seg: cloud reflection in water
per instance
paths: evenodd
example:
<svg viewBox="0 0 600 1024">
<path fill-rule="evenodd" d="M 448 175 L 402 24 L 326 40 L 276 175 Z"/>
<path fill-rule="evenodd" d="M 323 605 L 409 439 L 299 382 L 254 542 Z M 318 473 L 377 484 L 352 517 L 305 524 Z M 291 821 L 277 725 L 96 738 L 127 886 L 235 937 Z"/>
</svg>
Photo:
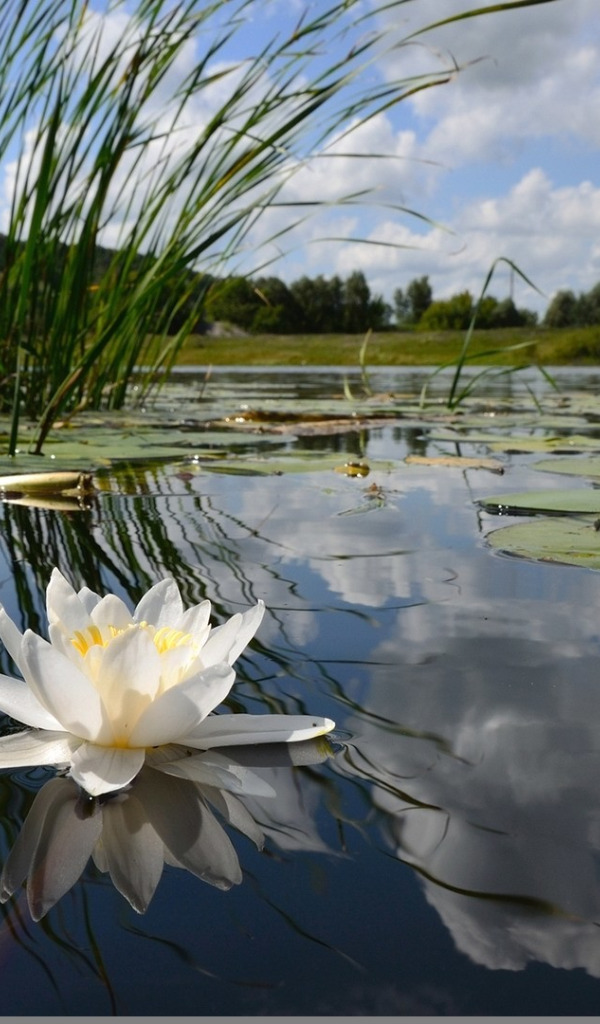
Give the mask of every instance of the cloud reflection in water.
<svg viewBox="0 0 600 1024">
<path fill-rule="evenodd" d="M 563 641 L 541 643 L 512 636 L 509 650 L 505 623 L 489 621 L 488 635 L 471 638 L 450 638 L 450 610 L 444 621 L 446 635 L 440 650 L 423 664 L 381 665 L 373 668 L 370 688 L 359 712 L 344 724 L 354 735 L 337 767 L 366 781 L 383 840 L 399 859 L 412 866 L 423 880 L 424 892 L 463 953 L 487 968 L 518 971 L 535 961 L 563 969 L 581 968 L 600 978 L 600 891 L 598 865 L 600 854 L 600 800 L 598 796 L 600 693 L 597 684 L 597 643 L 581 642 L 579 646 Z"/>
</svg>

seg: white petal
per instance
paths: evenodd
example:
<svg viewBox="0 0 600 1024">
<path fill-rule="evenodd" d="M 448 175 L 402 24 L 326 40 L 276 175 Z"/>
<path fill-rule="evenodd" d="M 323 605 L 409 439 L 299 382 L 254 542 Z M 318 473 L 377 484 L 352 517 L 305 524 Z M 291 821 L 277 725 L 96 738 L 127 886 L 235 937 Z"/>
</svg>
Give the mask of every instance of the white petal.
<svg viewBox="0 0 600 1024">
<path fill-rule="evenodd" d="M 183 615 L 177 627 L 182 631 L 188 633 L 192 636 L 197 644 L 204 643 L 205 637 L 208 631 L 208 626 L 211 610 L 211 601 L 205 600 L 200 603 L 186 610 Z"/>
<path fill-rule="evenodd" d="M 224 889 L 241 882 L 242 876 L 236 852 L 226 833 L 202 799 L 200 788 L 187 781 L 170 777 L 159 772 L 143 772 L 135 782 L 134 792 L 143 803 L 151 823 L 165 844 L 165 861 L 184 868 L 211 884 Z"/>
<path fill-rule="evenodd" d="M 238 613 L 234 615 L 225 623 L 212 630 L 207 641 L 202 650 L 202 660 L 206 666 L 215 664 L 222 661 L 226 661 L 231 665 L 250 641 L 259 627 L 265 609 L 264 602 L 259 601 L 257 605 L 242 614 Z"/>
<path fill-rule="evenodd" d="M 75 665 L 60 652 L 34 633 L 27 631 L 23 639 L 23 656 L 25 675 L 30 686 L 39 701 L 61 725 L 64 730 L 85 739 L 106 742 L 111 736 L 100 697 L 92 683 Z"/>
<path fill-rule="evenodd" d="M 166 626 L 177 627 L 183 613 L 183 606 L 178 587 L 174 580 L 167 578 L 154 585 L 139 602 L 134 613 L 135 622 L 147 622 L 158 627 Z"/>
<path fill-rule="evenodd" d="M 1 884 L 3 903 L 27 879 L 27 895 L 32 918 L 37 922 L 75 884 L 85 867 L 95 843 L 99 837 L 102 824 L 101 813 L 91 813 L 82 817 L 79 808 L 80 791 L 71 779 L 57 778 L 49 781 L 37 794 L 21 831 L 7 859 L 2 873 Z"/>
<path fill-rule="evenodd" d="M 101 597 L 85 585 L 84 587 L 80 589 L 77 596 L 78 596 L 86 612 L 91 616 L 92 611 L 100 601 Z"/>
<path fill-rule="evenodd" d="M 247 767 L 234 763 L 231 759 L 211 751 L 210 755 L 205 753 L 189 756 L 185 756 L 173 761 L 162 761 L 154 766 L 166 774 L 181 778 L 186 778 L 197 783 L 235 793 L 266 797 L 273 797 L 275 793 L 273 787 L 257 774 Z"/>
<path fill-rule="evenodd" d="M 235 672 L 226 665 L 217 665 L 193 678 L 167 690 L 152 702 L 140 717 L 130 736 L 129 743 L 137 746 L 150 747 L 172 742 L 178 742 L 181 735 L 195 728 L 199 722 L 225 699 L 235 679 Z"/>
<path fill-rule="evenodd" d="M 8 615 L 3 606 L 0 605 L 0 638 L 10 656 L 21 672 L 22 670 L 20 660 L 23 635 L 14 622 Z"/>
<path fill-rule="evenodd" d="M 54 716 L 47 711 L 24 681 L 5 676 L 0 676 L 0 711 L 5 714 L 26 725 L 45 729 L 62 731 L 63 727 Z"/>
<path fill-rule="evenodd" d="M 162 874 L 164 862 L 164 845 L 149 821 L 145 808 L 137 797 L 135 787 L 122 799 L 109 799 L 103 806 L 102 855 L 105 870 L 109 871 L 113 884 L 138 913 L 144 913 L 150 903 Z"/>
<path fill-rule="evenodd" d="M 241 622 L 235 642 L 229 653 L 229 663 L 232 664 L 242 652 L 258 630 L 265 612 L 265 606 L 263 601 L 259 600 L 257 605 L 243 613 Z"/>
<path fill-rule="evenodd" d="M 194 655 L 193 649 L 188 644 L 180 644 L 161 653 L 160 658 L 161 689 L 167 689 L 182 682 L 186 678 L 190 678 L 205 668 L 199 656 Z"/>
<path fill-rule="evenodd" d="M 90 743 L 82 743 L 71 759 L 71 776 L 90 796 L 97 796 L 123 788 L 130 783 L 143 766 L 145 754 L 143 749 L 105 747 Z"/>
<path fill-rule="evenodd" d="M 48 620 L 50 625 L 57 623 L 66 630 L 67 626 L 71 633 L 85 629 L 89 624 L 89 615 L 78 595 L 60 571 L 55 568 L 52 572 L 46 595 Z"/>
<path fill-rule="evenodd" d="M 131 611 L 121 599 L 115 595 L 109 594 L 104 597 L 97 603 L 92 612 L 91 616 L 91 620 L 93 624 L 98 626 L 102 630 L 112 626 L 118 629 L 124 629 L 132 623 L 133 619 Z"/>
<path fill-rule="evenodd" d="M 204 791 L 207 800 L 211 803 L 227 822 L 251 840 L 259 850 L 263 850 L 265 838 L 263 830 L 248 810 L 238 798 L 226 791 L 205 787 Z"/>
<path fill-rule="evenodd" d="M 122 744 L 128 743 L 128 737 L 143 712 L 157 693 L 160 680 L 161 661 L 149 631 L 137 629 L 131 629 L 113 639 L 104 652 L 98 667 L 96 683 L 113 730 L 112 738 Z"/>
<path fill-rule="evenodd" d="M 49 623 L 48 630 L 49 640 L 53 647 L 59 651 L 66 657 L 80 665 L 81 654 L 76 650 L 72 642 L 73 633 L 65 629 L 62 622 Z"/>
<path fill-rule="evenodd" d="M 276 715 L 255 715 L 239 713 L 241 714 L 212 715 L 200 723 L 196 728 L 177 741 L 183 745 L 187 744 L 198 749 L 209 749 L 216 747 L 268 743 L 288 743 L 306 740 L 326 734 L 336 726 L 331 719 L 308 716 Z"/>
<path fill-rule="evenodd" d="M 23 732 L 15 733 L 0 738 L 0 768 L 25 767 L 43 765 L 65 765 L 70 763 L 74 752 L 81 741 L 65 733 L 59 733 L 34 730 L 28 730 Z"/>
<path fill-rule="evenodd" d="M 226 622 L 212 629 L 201 653 L 203 663 L 207 666 L 225 661 L 229 663 L 229 653 L 235 641 L 241 622 L 241 614 L 237 613 Z"/>
</svg>

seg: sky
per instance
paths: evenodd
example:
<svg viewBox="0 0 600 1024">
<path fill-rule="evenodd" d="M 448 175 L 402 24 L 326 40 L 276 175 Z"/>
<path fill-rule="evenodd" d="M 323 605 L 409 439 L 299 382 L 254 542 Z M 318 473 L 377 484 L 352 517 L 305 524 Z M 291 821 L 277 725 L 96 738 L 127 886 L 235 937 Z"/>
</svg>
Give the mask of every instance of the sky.
<svg viewBox="0 0 600 1024">
<path fill-rule="evenodd" d="M 372 118 L 341 140 L 330 140 L 328 153 L 297 166 L 280 195 L 292 202 L 328 204 L 274 244 L 265 241 L 289 224 L 290 210 L 272 209 L 259 219 L 245 241 L 244 253 L 230 268 L 250 272 L 273 259 L 267 271 L 289 282 L 305 275 L 345 276 L 362 269 L 373 292 L 392 303 L 395 288 L 405 288 L 414 277 L 428 276 L 436 299 L 467 290 L 477 297 L 491 268 L 496 265 L 488 292 L 543 314 L 553 294 L 563 287 L 585 292 L 600 281 L 600 23 L 597 0 L 564 0 L 465 20 L 415 36 L 409 45 L 399 43 L 428 24 L 476 6 L 469 0 L 407 0 L 384 8 L 372 21 L 359 22 L 358 14 L 372 15 L 376 0 L 357 0 L 347 38 L 357 39 L 374 24 L 382 34 L 376 59 L 366 67 L 357 87 L 384 84 L 413 75 L 459 68 L 446 84 L 419 92 Z M 217 60 L 239 59 L 307 13 L 312 18 L 330 6 L 330 0 L 255 0 L 246 10 L 244 24 Z M 16 175 L 15 153 L 9 147 L 0 166 L 0 230 L 5 230 Z M 211 116 L 211 103 L 221 102 L 233 79 L 227 77 L 202 92 L 188 122 L 197 129 Z M 165 89 L 189 72 L 206 41 L 205 37 L 185 45 L 165 82 Z M 107 20 L 107 37 L 117 38 L 126 31 L 127 3 Z M 359 190 L 369 191 L 369 200 L 361 206 L 336 206 L 336 199 Z M 103 244 L 117 244 L 118 224 L 106 228 Z M 323 60 L 339 58 L 344 44 L 332 43 Z M 538 289 L 534 289 L 503 261 L 511 260 Z M 135 196 L 135 182 L 124 177 L 119 187 Z M 93 18 L 106 0 L 96 0 L 87 10 Z M 416 212 L 422 218 L 398 210 L 399 205 Z M 157 107 L 164 128 L 169 117 Z M 136 215 L 132 200 L 127 215 Z"/>
<path fill-rule="evenodd" d="M 348 235 L 361 234 L 374 241 L 399 243 L 407 248 L 312 242 L 285 262 L 287 275 L 306 271 L 345 274 L 362 268 L 373 291 L 390 301 L 395 289 L 422 275 L 428 275 L 436 299 L 467 289 L 477 296 L 494 261 L 510 258 L 542 293 L 538 294 L 503 262 L 497 264 L 489 291 L 501 299 L 512 292 L 516 304 L 543 313 L 557 289 L 588 290 L 600 280 L 600 20 L 595 0 L 559 0 L 553 3 L 480 17 L 435 30 L 421 37 L 422 46 L 384 58 L 383 71 L 390 78 L 398 61 L 426 69 L 446 64 L 449 52 L 464 69 L 448 84 L 421 92 L 368 124 L 353 140 L 370 152 L 391 152 L 401 159 L 363 163 L 363 180 L 373 177 L 377 196 L 407 205 L 442 225 L 443 229 L 373 208 L 356 225 L 345 218 Z M 388 13 L 390 32 L 405 18 L 406 32 L 471 7 L 465 0 L 423 0 Z M 356 179 L 356 161 L 338 160 L 335 171 L 351 185 Z M 317 189 L 327 188 L 325 164 L 316 180 Z"/>
</svg>

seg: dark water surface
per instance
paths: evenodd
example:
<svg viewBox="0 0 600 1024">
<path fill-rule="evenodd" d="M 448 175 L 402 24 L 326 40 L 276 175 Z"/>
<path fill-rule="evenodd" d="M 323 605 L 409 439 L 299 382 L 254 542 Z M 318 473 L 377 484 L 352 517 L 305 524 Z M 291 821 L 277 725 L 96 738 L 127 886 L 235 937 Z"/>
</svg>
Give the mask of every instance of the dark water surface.
<svg viewBox="0 0 600 1024">
<path fill-rule="evenodd" d="M 97 867 L 89 864 L 80 881 L 39 924 L 31 922 L 23 894 L 4 904 L 0 926 L 1 1014 L 242 1015 L 593 1015 L 600 1003 L 600 572 L 583 568 L 532 562 L 491 552 L 484 537 L 498 523 L 476 503 L 481 496 L 533 487 L 528 455 L 503 455 L 504 472 L 405 464 L 405 456 L 454 454 L 457 446 L 434 441 L 409 418 L 322 434 L 243 437 L 264 458 L 297 449 L 370 466 L 368 476 L 349 476 L 332 466 L 296 473 L 218 472 L 202 463 L 168 461 L 108 474 L 90 509 L 71 512 L 5 503 L 1 507 L 0 598 L 21 624 L 45 633 L 43 592 L 51 567 L 57 564 L 74 583 L 136 599 L 162 575 L 175 575 L 188 604 L 210 597 L 217 622 L 263 598 L 268 610 L 256 639 L 237 663 L 238 679 L 229 703 L 233 711 L 307 713 L 335 719 L 334 757 L 305 767 L 263 769 L 276 795 L 248 797 L 244 803 L 268 836 L 263 852 L 227 824 L 243 873 L 243 882 L 224 892 L 167 863 L 147 913 L 138 915 Z M 203 391 L 190 373 L 190 415 L 199 416 L 217 387 L 221 401 L 285 404 L 340 392 L 341 370 L 214 372 Z M 53 771 L 37 768 L 0 776 L 1 852 L 5 858 L 37 790 Z M 373 376 L 374 389 L 418 392 L 420 374 L 391 370 Z M 596 392 L 598 376 L 564 372 L 561 385 Z M 506 377 L 494 393 L 509 398 L 521 385 Z M 464 446 L 462 454 L 488 454 L 482 445 Z M 529 381 L 542 397 L 546 384 Z"/>
</svg>

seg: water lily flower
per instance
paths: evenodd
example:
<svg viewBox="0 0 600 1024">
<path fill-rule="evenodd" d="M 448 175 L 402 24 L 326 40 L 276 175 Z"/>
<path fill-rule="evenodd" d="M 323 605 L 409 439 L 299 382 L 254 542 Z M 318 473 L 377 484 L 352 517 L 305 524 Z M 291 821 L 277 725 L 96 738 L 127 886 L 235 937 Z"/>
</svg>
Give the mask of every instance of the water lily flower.
<svg viewBox="0 0 600 1024">
<path fill-rule="evenodd" d="M 262 602 L 213 629 L 209 623 L 211 607 L 209 600 L 185 610 L 176 581 L 166 578 L 151 588 L 132 611 L 116 594 L 101 597 L 86 587 L 76 592 L 57 568 L 53 570 L 47 590 L 49 642 L 28 629 L 23 635 L 0 604 L 0 637 L 24 679 L 0 675 L 0 711 L 31 728 L 0 738 L 0 768 L 46 765 L 67 766 L 71 777 L 92 797 L 127 787 L 146 763 L 168 773 L 196 778 L 199 769 L 190 753 L 218 747 L 304 740 L 328 733 L 335 725 L 330 719 L 305 716 L 233 714 L 211 714 L 227 696 L 235 680 L 234 662 L 253 637 L 265 612 Z"/>
</svg>

